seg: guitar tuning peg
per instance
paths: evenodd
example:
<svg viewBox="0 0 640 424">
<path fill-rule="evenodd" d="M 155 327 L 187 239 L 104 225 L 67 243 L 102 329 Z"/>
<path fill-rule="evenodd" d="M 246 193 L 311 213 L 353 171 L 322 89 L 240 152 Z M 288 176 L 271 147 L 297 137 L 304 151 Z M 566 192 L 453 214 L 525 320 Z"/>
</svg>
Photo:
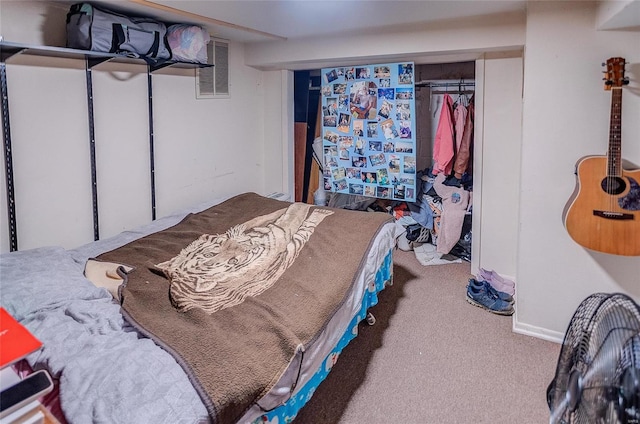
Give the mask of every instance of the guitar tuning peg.
<svg viewBox="0 0 640 424">
<path fill-rule="evenodd" d="M 622 80 L 622 84 L 624 85 L 628 85 L 630 82 L 629 78 L 627 77 L 626 77 Z"/>
</svg>

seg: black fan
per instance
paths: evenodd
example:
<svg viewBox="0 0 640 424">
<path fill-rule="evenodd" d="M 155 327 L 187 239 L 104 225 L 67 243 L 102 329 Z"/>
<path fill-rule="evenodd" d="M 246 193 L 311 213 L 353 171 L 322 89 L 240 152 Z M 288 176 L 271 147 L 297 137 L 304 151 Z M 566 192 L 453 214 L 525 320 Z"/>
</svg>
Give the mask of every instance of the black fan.
<svg viewBox="0 0 640 424">
<path fill-rule="evenodd" d="M 587 297 L 580 305 L 574 314 L 565 335 L 558 362 L 555 376 L 547 390 L 547 400 L 550 410 L 550 424 L 574 423 L 581 424 L 620 423 L 625 424 L 640 423 L 640 308 L 631 298 L 623 294 L 609 294 L 599 293 Z"/>
</svg>

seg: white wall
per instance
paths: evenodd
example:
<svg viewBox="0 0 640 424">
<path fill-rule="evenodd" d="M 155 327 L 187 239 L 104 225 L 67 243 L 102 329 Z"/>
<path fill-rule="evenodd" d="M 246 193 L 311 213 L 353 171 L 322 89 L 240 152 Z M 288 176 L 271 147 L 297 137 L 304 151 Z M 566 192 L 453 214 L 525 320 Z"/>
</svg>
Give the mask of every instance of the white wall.
<svg viewBox="0 0 640 424">
<path fill-rule="evenodd" d="M 518 205 L 520 178 L 520 161 L 522 114 L 522 77 L 523 61 L 521 55 L 501 54 L 487 54 L 485 58 L 477 63 L 477 73 L 481 78 L 481 92 L 477 100 L 480 111 L 476 115 L 476 147 L 474 151 L 474 189 L 473 194 L 474 216 L 472 232 L 475 241 L 472 253 L 472 272 L 476 272 L 478 267 L 497 271 L 504 276 L 512 279 L 516 277 L 516 267 L 518 232 Z"/>
<path fill-rule="evenodd" d="M 524 77 L 523 137 L 520 196 L 520 228 L 517 267 L 518 288 L 517 331 L 549 332 L 552 337 L 564 332 L 573 312 L 583 298 L 594 292 L 625 292 L 640 300 L 640 257 L 626 257 L 590 252 L 573 242 L 563 227 L 562 212 L 575 187 L 574 169 L 577 159 L 586 155 L 605 155 L 607 150 L 611 94 L 603 90 L 601 63 L 612 57 L 625 57 L 628 63 L 625 70 L 632 83 L 623 91 L 622 156 L 640 165 L 640 48 L 640 33 L 625 31 L 595 31 L 595 10 L 588 4 L 578 7 L 571 2 L 531 2 L 528 9 Z"/>
<path fill-rule="evenodd" d="M 263 42 L 246 46 L 245 64 L 263 69 L 318 69 L 325 67 L 353 64 L 380 63 L 409 58 L 418 63 L 437 63 L 446 60 L 451 62 L 472 60 L 484 52 L 501 51 L 508 51 L 521 48 L 524 43 L 524 16 L 516 13 L 487 18 L 474 18 L 454 23 L 450 22 L 408 26 L 401 32 L 388 32 L 382 30 L 375 35 L 369 34 L 363 35 L 351 34 L 347 37 L 333 36 L 310 39 Z"/>
<path fill-rule="evenodd" d="M 288 83 L 285 71 L 263 72 L 243 64 L 244 44 L 230 43 L 230 99 L 195 99 L 195 71 L 167 68 L 153 74 L 153 97 L 157 217 L 214 198 L 246 191 L 265 193 L 287 190 L 287 165 L 283 161 L 283 110 L 288 107 L 282 85 Z M 84 61 L 19 55 L 7 61 L 7 70 L 19 249 L 52 244 L 73 247 L 93 240 L 88 121 Z M 107 62 L 92 70 L 93 82 L 100 234 L 103 238 L 150 221 L 151 215 L 147 85 L 146 66 Z M 19 43 L 64 45 L 64 8 L 59 4 L 43 2 L 2 2 L 1 33 L 5 40 Z M 1 251 L 8 251 L 9 243 L 3 166 L 0 215 Z M 265 113 L 266 105 L 278 104 L 276 113 Z"/>
</svg>

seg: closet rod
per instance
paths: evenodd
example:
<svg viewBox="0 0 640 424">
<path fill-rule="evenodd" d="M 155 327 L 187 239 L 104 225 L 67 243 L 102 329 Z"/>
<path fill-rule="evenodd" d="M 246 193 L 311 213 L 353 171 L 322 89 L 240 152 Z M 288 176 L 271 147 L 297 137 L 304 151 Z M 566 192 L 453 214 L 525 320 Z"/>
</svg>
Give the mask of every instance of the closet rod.
<svg viewBox="0 0 640 424">
<path fill-rule="evenodd" d="M 422 87 L 428 87 L 432 88 L 437 87 L 447 87 L 445 88 L 452 87 L 452 88 L 459 87 L 464 88 L 471 87 L 475 87 L 475 82 L 463 82 L 465 81 L 457 82 L 440 82 L 420 81 L 415 84 L 415 86 Z"/>
<path fill-rule="evenodd" d="M 448 90 L 431 90 L 430 93 L 433 94 L 475 94 L 475 90 L 466 90 L 450 89 Z"/>
</svg>

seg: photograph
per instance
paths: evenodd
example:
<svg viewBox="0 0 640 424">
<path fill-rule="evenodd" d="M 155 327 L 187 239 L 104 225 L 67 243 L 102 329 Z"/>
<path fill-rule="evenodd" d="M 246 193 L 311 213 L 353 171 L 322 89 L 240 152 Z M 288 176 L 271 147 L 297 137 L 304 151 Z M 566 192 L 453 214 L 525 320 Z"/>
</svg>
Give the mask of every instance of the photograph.
<svg viewBox="0 0 640 424">
<path fill-rule="evenodd" d="M 326 82 L 329 83 L 333 82 L 334 81 L 339 78 L 335 69 L 333 69 L 325 74 Z"/>
<path fill-rule="evenodd" d="M 383 146 L 383 152 L 388 153 L 396 152 L 395 151 L 395 145 L 393 141 L 387 141 L 389 142 L 385 142 Z"/>
<path fill-rule="evenodd" d="M 358 167 L 362 168 L 367 167 L 367 158 L 362 156 L 357 156 L 352 158 L 352 166 L 354 167 Z"/>
<path fill-rule="evenodd" d="M 337 123 L 337 116 L 333 115 L 326 115 L 328 116 L 323 116 L 323 126 L 328 127 L 336 127 Z"/>
<path fill-rule="evenodd" d="M 361 178 L 363 182 L 368 183 L 376 183 L 377 181 L 377 174 L 373 171 L 365 171 L 367 172 L 362 172 L 362 176 Z"/>
<path fill-rule="evenodd" d="M 411 119 L 411 115 L 410 102 L 406 100 L 397 100 L 396 103 L 396 119 L 399 120 L 409 120 Z"/>
<path fill-rule="evenodd" d="M 395 144 L 395 151 L 398 153 L 414 153 L 413 150 L 414 143 L 413 142 L 397 140 Z"/>
<path fill-rule="evenodd" d="M 355 118 L 362 119 L 372 119 L 376 112 L 377 98 L 377 87 L 374 82 L 360 81 L 352 84 L 350 88 L 350 112 Z"/>
<path fill-rule="evenodd" d="M 376 195 L 376 186 L 370 185 L 365 185 L 364 188 L 364 196 L 373 197 L 377 196 Z"/>
<path fill-rule="evenodd" d="M 349 102 L 349 98 L 347 94 L 340 94 L 338 98 L 339 108 L 341 110 L 348 110 Z"/>
<path fill-rule="evenodd" d="M 361 156 L 365 154 L 365 150 L 366 142 L 363 138 L 358 137 L 355 143 L 354 152 L 354 154 L 359 155 Z"/>
<path fill-rule="evenodd" d="M 367 137 L 372 138 L 376 138 L 378 135 L 378 125 L 377 121 L 367 121 Z"/>
<path fill-rule="evenodd" d="M 355 78 L 355 68 L 351 67 L 353 68 L 345 68 L 344 71 L 344 75 L 346 80 L 354 80 Z"/>
<path fill-rule="evenodd" d="M 390 184 L 389 179 L 388 172 L 386 168 L 382 168 L 382 169 L 377 170 L 377 180 L 379 185 L 388 185 Z"/>
<path fill-rule="evenodd" d="M 340 113 L 339 118 L 339 124 L 337 128 L 337 130 L 341 132 L 346 133 L 350 132 L 350 127 L 351 115 L 350 115 L 346 113 Z"/>
<path fill-rule="evenodd" d="M 373 141 L 369 141 L 369 150 L 373 152 L 381 152 L 382 150 L 382 142 L 380 141 L 371 140 Z"/>
<path fill-rule="evenodd" d="M 354 143 L 353 138 L 352 136 L 339 136 L 338 141 L 339 147 L 344 148 L 350 148 L 352 147 Z"/>
<path fill-rule="evenodd" d="M 333 93 L 336 94 L 344 94 L 346 93 L 347 85 L 348 84 L 342 83 L 338 83 L 333 85 Z"/>
<path fill-rule="evenodd" d="M 415 174 L 416 172 L 416 162 L 415 157 L 411 156 L 405 156 L 403 162 L 403 172 L 409 174 Z"/>
<path fill-rule="evenodd" d="M 324 148 L 324 152 L 325 156 L 337 156 L 338 152 L 337 147 L 335 146 L 325 146 Z"/>
<path fill-rule="evenodd" d="M 415 189 L 411 187 L 407 187 L 405 193 L 405 198 L 408 199 L 414 199 L 415 197 L 414 195 Z"/>
<path fill-rule="evenodd" d="M 362 195 L 363 193 L 363 185 L 361 184 L 349 184 L 349 193 L 355 195 Z"/>
<path fill-rule="evenodd" d="M 402 184 L 404 184 L 410 186 L 414 186 L 415 184 L 415 178 L 412 176 L 402 176 L 399 178 L 399 182 Z"/>
<path fill-rule="evenodd" d="M 384 153 L 380 153 L 378 154 L 370 155 L 369 157 L 371 165 L 372 166 L 377 166 L 386 165 L 386 159 Z"/>
<path fill-rule="evenodd" d="M 398 133 L 395 127 L 395 125 L 392 119 L 387 119 L 384 121 L 380 122 L 380 128 L 382 129 L 385 139 L 388 140 L 393 139 L 398 137 Z"/>
<path fill-rule="evenodd" d="M 400 171 L 401 165 L 401 161 L 399 156 L 397 155 L 390 155 L 389 158 L 388 168 L 391 173 L 399 173 Z"/>
<path fill-rule="evenodd" d="M 388 78 L 381 78 L 379 81 L 379 86 L 382 87 L 391 87 L 391 80 Z"/>
<path fill-rule="evenodd" d="M 330 85 L 324 85 L 321 87 L 321 91 L 322 95 L 326 97 L 331 95 L 333 94 Z"/>
<path fill-rule="evenodd" d="M 332 179 L 324 177 L 326 178 L 323 178 L 324 184 L 324 190 L 327 191 L 331 191 L 332 189 L 331 180 Z"/>
<path fill-rule="evenodd" d="M 348 187 L 347 181 L 344 179 L 340 179 L 342 180 L 334 181 L 334 186 L 336 191 L 342 191 L 347 189 Z"/>
<path fill-rule="evenodd" d="M 330 169 L 338 166 L 337 160 L 335 156 L 327 155 L 325 155 L 324 165 L 325 169 L 331 170 Z"/>
<path fill-rule="evenodd" d="M 346 174 L 345 169 L 344 167 L 339 167 L 332 170 L 333 175 L 332 175 L 334 180 L 342 179 L 346 178 Z"/>
<path fill-rule="evenodd" d="M 378 115 L 386 119 L 389 118 L 390 114 L 392 113 L 393 103 L 390 101 L 386 99 L 385 98 L 382 102 L 378 111 Z"/>
<path fill-rule="evenodd" d="M 376 197 L 383 198 L 390 198 L 390 189 L 386 187 L 378 186 L 376 192 Z"/>
<path fill-rule="evenodd" d="M 407 63 L 409 64 L 398 64 L 398 84 L 413 84 L 413 64 Z"/>
<path fill-rule="evenodd" d="M 323 107 L 323 112 L 325 116 L 328 115 L 337 115 L 338 107 L 338 103 L 337 98 L 333 97 L 329 97 L 331 98 L 327 98 L 325 107 Z"/>
<path fill-rule="evenodd" d="M 329 130 L 326 130 L 323 139 L 331 143 L 336 144 L 339 138 L 339 134 Z"/>
<path fill-rule="evenodd" d="M 393 193 L 393 197 L 396 199 L 401 199 L 399 200 L 405 199 L 405 186 L 403 185 L 398 185 L 394 187 Z"/>
<path fill-rule="evenodd" d="M 362 169 L 358 168 L 348 167 L 350 168 L 346 168 L 346 178 L 355 179 L 361 179 L 361 174 L 362 176 L 361 170 Z"/>
<path fill-rule="evenodd" d="M 397 88 L 395 89 L 396 93 L 396 99 L 401 100 L 409 100 L 413 99 L 413 88 Z"/>
<path fill-rule="evenodd" d="M 385 99 L 390 101 L 394 101 L 395 92 L 393 88 L 379 88 L 378 91 L 378 97 L 380 100 Z"/>
<path fill-rule="evenodd" d="M 353 121 L 353 134 L 356 136 L 360 136 L 360 137 L 364 136 L 364 122 L 365 121 L 357 119 Z"/>
<path fill-rule="evenodd" d="M 391 75 L 391 71 L 389 66 L 385 65 L 380 65 L 382 66 L 375 66 L 374 69 L 374 78 L 389 78 Z"/>
<path fill-rule="evenodd" d="M 369 67 L 356 67 L 356 79 L 368 79 L 372 77 L 370 75 L 370 71 Z"/>
<path fill-rule="evenodd" d="M 407 139 L 413 138 L 412 137 L 411 126 L 411 122 L 409 121 L 401 121 L 400 124 L 400 138 Z"/>
</svg>

